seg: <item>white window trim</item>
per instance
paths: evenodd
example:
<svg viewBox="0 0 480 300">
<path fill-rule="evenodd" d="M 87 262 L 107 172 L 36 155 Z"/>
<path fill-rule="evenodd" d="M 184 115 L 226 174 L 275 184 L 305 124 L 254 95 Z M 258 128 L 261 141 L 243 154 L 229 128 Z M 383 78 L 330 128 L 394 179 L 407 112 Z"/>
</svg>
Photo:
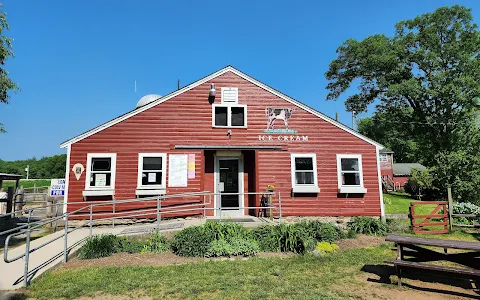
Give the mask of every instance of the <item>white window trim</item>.
<svg viewBox="0 0 480 300">
<path fill-rule="evenodd" d="M 337 159 L 337 169 L 338 183 L 339 193 L 366 193 L 367 191 L 368 190 L 364 187 L 363 176 L 363 170 L 362 155 L 360 154 L 338 154 L 336 155 Z M 358 159 L 359 166 L 360 184 L 361 185 L 342 185 L 342 178 L 341 171 L 342 173 L 341 162 L 341 158 Z"/>
<path fill-rule="evenodd" d="M 238 104 L 234 104 L 234 103 L 230 104 L 226 103 L 228 104 L 213 104 L 212 107 L 212 127 L 217 128 L 247 128 L 247 105 Z M 231 126 L 231 108 L 233 107 L 243 107 L 244 109 L 244 126 Z M 219 126 L 215 125 L 215 108 L 217 107 L 227 107 L 227 126 Z"/>
<path fill-rule="evenodd" d="M 117 157 L 116 153 L 87 153 L 87 162 L 85 182 L 85 189 L 82 196 L 97 196 L 114 195 L 115 184 L 116 172 L 116 157 Z M 92 162 L 92 158 L 111 158 L 111 182 L 110 186 L 100 187 L 95 186 L 95 187 L 90 186 L 90 182 Z"/>
<path fill-rule="evenodd" d="M 138 159 L 137 180 L 137 195 L 156 195 L 165 193 L 166 185 L 166 178 L 167 166 L 166 162 L 167 158 L 167 153 L 139 153 Z M 162 185 L 149 185 L 143 186 L 142 183 L 143 161 L 145 157 L 162 157 Z"/>
<path fill-rule="evenodd" d="M 292 187 L 293 193 L 319 193 L 320 189 L 318 186 L 318 180 L 316 154 L 314 153 L 305 153 L 299 154 L 291 153 L 291 177 Z M 295 158 L 312 158 L 314 178 L 314 183 L 310 185 L 303 184 L 299 185 L 296 184 L 296 180 Z"/>
<path fill-rule="evenodd" d="M 234 105 L 238 104 L 238 87 L 222 87 L 221 90 L 221 103 L 225 105 L 227 105 L 234 104 Z M 226 90 L 235 90 L 236 92 L 236 97 L 235 102 L 224 102 L 224 97 L 223 97 L 225 89 Z"/>
</svg>

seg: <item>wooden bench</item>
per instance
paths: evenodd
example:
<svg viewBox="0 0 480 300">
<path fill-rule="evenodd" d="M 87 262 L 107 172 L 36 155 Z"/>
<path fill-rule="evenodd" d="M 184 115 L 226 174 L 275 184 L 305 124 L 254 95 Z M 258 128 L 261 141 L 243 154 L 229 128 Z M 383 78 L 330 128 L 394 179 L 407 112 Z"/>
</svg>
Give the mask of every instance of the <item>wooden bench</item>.
<svg viewBox="0 0 480 300">
<path fill-rule="evenodd" d="M 480 242 L 471 242 L 448 240 L 416 237 L 395 235 L 389 235 L 385 241 L 395 242 L 397 253 L 397 259 L 386 259 L 384 262 L 395 266 L 398 279 L 398 285 L 401 286 L 401 268 L 414 268 L 456 274 L 471 277 L 480 277 Z M 450 267 L 423 263 L 432 261 L 447 261 L 459 264 L 466 267 Z M 445 253 L 437 252 L 420 246 L 427 246 L 443 248 Z M 472 252 L 452 253 L 449 254 L 447 249 L 454 249 L 469 250 Z M 405 256 L 411 257 L 405 260 Z M 404 251 L 405 248 L 409 250 Z"/>
</svg>

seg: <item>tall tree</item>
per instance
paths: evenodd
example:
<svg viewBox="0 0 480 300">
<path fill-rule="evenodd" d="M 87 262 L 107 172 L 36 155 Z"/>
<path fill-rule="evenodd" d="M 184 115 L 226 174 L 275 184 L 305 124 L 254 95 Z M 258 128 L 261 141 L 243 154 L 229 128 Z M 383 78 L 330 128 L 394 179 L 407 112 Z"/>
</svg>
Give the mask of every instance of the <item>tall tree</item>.
<svg viewBox="0 0 480 300">
<path fill-rule="evenodd" d="M 6 14 L 3 10 L 1 2 L 0 5 L 0 103 L 8 104 L 10 96 L 9 93 L 11 91 L 18 92 L 18 84 L 13 81 L 4 67 L 6 60 L 10 57 L 14 56 L 12 45 L 12 38 L 5 36 L 5 31 L 10 29 L 9 25 L 6 18 Z M 2 124 L 0 122 L 0 133 L 5 131 Z"/>
<path fill-rule="evenodd" d="M 345 41 L 337 50 L 338 56 L 330 65 L 326 77 L 329 81 L 327 88 L 329 92 L 327 99 L 335 100 L 353 84 L 358 83 L 359 92 L 349 96 L 345 102 L 347 110 L 361 112 L 366 111 L 369 104 L 378 103 L 376 110 L 394 112 L 409 106 L 412 111 L 410 121 L 416 125 L 417 142 L 426 164 L 435 164 L 435 156 L 440 152 L 456 151 L 464 147 L 461 143 L 463 128 L 470 126 L 475 122 L 475 114 L 480 94 L 480 38 L 477 26 L 473 21 L 470 9 L 457 5 L 450 7 L 442 7 L 431 13 L 421 15 L 413 19 L 400 22 L 396 25 L 395 35 L 391 37 L 379 34 L 368 37 L 361 41 L 350 39 Z"/>
<path fill-rule="evenodd" d="M 418 150 L 418 145 L 415 139 L 414 133 L 416 129 L 415 124 L 409 121 L 412 117 L 412 110 L 407 107 L 394 112 L 384 111 L 378 111 L 371 117 L 362 118 L 357 121 L 357 128 L 360 133 L 382 144 L 391 149 L 394 153 L 393 159 L 399 163 L 418 162 L 423 163 L 423 158 L 421 154 Z"/>
</svg>

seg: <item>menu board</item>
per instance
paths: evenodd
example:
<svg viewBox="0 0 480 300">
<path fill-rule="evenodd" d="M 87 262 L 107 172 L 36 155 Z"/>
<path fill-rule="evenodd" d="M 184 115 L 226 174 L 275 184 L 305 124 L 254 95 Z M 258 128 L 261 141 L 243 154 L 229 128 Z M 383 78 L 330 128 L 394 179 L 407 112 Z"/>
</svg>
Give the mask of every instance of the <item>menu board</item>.
<svg viewBox="0 0 480 300">
<path fill-rule="evenodd" d="M 187 175 L 188 165 L 188 154 L 169 154 L 169 161 L 168 178 L 169 176 L 168 185 L 170 187 L 186 187 L 188 179 Z"/>
</svg>

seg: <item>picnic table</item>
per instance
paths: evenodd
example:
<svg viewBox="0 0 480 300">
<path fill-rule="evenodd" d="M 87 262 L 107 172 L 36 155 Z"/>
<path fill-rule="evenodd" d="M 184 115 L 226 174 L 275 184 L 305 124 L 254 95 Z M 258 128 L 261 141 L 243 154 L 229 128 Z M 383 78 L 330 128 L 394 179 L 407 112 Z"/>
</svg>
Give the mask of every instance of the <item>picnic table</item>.
<svg viewBox="0 0 480 300">
<path fill-rule="evenodd" d="M 385 263 L 391 264 L 395 266 L 398 279 L 398 285 L 401 286 L 401 272 L 402 268 L 414 268 L 453 274 L 468 277 L 480 277 L 480 242 L 474 242 L 450 240 L 396 235 L 390 235 L 386 237 L 386 241 L 395 242 L 397 253 L 397 259 L 385 259 Z M 456 267 L 428 264 L 426 262 L 437 262 L 440 261 L 446 261 L 455 263 L 462 266 Z M 443 248 L 443 252 L 440 252 L 426 248 L 424 246 Z M 448 253 L 448 249 L 454 249 L 467 250 L 462 252 Z"/>
</svg>

